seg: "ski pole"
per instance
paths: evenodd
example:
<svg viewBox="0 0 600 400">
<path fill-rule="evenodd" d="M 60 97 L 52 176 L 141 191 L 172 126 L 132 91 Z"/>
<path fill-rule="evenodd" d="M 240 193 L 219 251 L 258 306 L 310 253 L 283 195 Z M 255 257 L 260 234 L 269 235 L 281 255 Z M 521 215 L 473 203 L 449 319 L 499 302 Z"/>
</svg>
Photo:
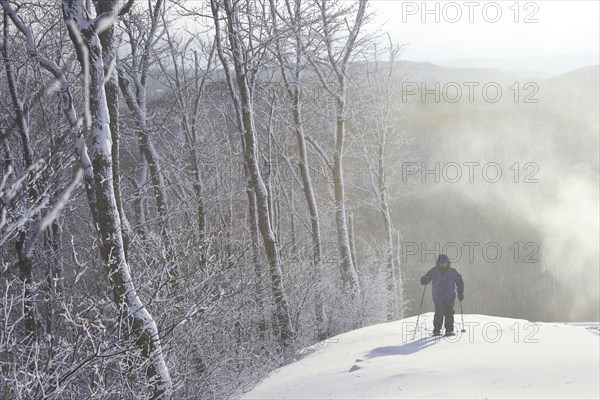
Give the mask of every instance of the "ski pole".
<svg viewBox="0 0 600 400">
<path fill-rule="evenodd" d="M 462 305 L 462 301 L 463 300 L 459 301 L 460 305 L 461 313 L 462 327 L 461 332 L 466 332 L 466 330 L 464 328 L 464 318 Z"/>
<path fill-rule="evenodd" d="M 416 335 L 416 332 L 418 328 L 419 321 L 421 309 L 422 307 L 426 289 L 427 285 L 425 285 L 423 291 L 421 301 L 420 303 L 418 315 L 416 324 L 415 329 L 413 333 L 413 341 Z"/>
</svg>

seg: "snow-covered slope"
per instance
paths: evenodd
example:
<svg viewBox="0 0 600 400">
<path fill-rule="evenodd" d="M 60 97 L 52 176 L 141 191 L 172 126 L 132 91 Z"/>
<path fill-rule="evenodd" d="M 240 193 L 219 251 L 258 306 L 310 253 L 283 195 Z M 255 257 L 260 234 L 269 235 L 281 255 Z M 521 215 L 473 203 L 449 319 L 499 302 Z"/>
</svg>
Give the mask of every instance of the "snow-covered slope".
<svg viewBox="0 0 600 400">
<path fill-rule="evenodd" d="M 345 333 L 306 349 L 310 354 L 275 371 L 241 399 L 335 399 L 498 398 L 575 399 L 599 398 L 600 355 L 598 323 L 572 325 L 563 323 L 534 323 L 524 320 L 471 314 L 464 316 L 466 332 L 447 338 L 431 338 L 433 313 L 426 313 L 420 317 L 420 329 L 413 341 L 412 333 L 417 317 L 372 326 Z M 460 327 L 460 314 L 456 314 L 456 322 Z"/>
</svg>

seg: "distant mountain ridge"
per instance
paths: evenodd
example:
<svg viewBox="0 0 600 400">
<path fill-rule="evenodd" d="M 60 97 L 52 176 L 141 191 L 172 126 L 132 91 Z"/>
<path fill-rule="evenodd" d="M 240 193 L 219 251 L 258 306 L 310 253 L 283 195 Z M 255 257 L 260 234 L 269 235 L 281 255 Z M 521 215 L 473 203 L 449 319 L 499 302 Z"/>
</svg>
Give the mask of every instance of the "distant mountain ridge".
<svg viewBox="0 0 600 400">
<path fill-rule="evenodd" d="M 576 52 L 572 53 L 553 54 L 536 56 L 514 57 L 473 58 L 466 58 L 447 60 L 437 60 L 432 62 L 438 65 L 451 67 L 472 68 L 493 68 L 517 71 L 538 71 L 553 74 L 560 74 L 583 67 L 600 64 L 600 52 Z"/>
</svg>

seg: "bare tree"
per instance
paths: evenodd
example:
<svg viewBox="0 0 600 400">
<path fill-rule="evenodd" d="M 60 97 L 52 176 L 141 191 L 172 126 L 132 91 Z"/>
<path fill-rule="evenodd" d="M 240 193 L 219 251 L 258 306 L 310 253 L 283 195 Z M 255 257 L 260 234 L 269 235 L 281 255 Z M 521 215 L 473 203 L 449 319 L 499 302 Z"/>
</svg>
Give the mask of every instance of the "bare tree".
<svg viewBox="0 0 600 400">
<path fill-rule="evenodd" d="M 191 38 L 179 49 L 176 36 L 165 26 L 166 45 L 168 49 L 168 57 L 171 63 L 166 63 L 156 58 L 172 92 L 180 115 L 180 129 L 189 153 L 189 162 L 185 167 L 190 172 L 196 207 L 197 234 L 200 245 L 205 246 L 208 232 L 205 198 L 205 186 L 202 176 L 200 153 L 201 139 L 200 135 L 203 125 L 201 113 L 202 100 L 205 95 L 207 83 L 214 68 L 215 48 L 213 39 L 211 44 L 200 43 L 200 49 L 194 48 L 195 40 Z M 204 246 L 200 262 L 200 267 L 205 268 L 207 259 Z M 194 71 L 191 77 L 186 73 L 186 69 L 190 68 L 190 62 Z M 206 66 L 202 68 L 203 57 L 205 57 Z"/>
<path fill-rule="evenodd" d="M 257 155 L 257 135 L 254 117 L 253 82 L 262 58 L 265 54 L 265 48 L 270 41 L 269 34 L 263 26 L 262 34 L 264 35 L 261 41 L 256 42 L 254 36 L 258 33 L 245 31 L 249 27 L 256 30 L 265 21 L 256 21 L 252 6 L 254 2 L 250 1 L 240 2 L 212 0 L 211 4 L 215 30 L 215 38 L 217 53 L 226 74 L 236 112 L 238 127 L 242 133 L 243 143 L 244 161 L 256 200 L 256 211 L 258 219 L 258 228 L 262 237 L 269 266 L 271 286 L 275 301 L 277 321 L 280 334 L 280 344 L 283 349 L 285 361 L 292 361 L 294 353 L 294 332 L 283 282 L 277 242 L 270 217 L 268 194 L 262 177 Z M 229 63 L 233 63 L 233 75 L 229 69 Z M 225 55 L 229 50 L 229 58 Z M 224 44 L 223 37 L 228 41 Z M 222 21 L 226 26 L 222 28 Z"/>
<path fill-rule="evenodd" d="M 302 91 L 303 79 L 303 73 L 308 64 L 304 51 L 307 32 L 311 26 L 305 14 L 307 10 L 302 8 L 302 2 L 298 0 L 286 0 L 284 6 L 278 9 L 276 1 L 270 0 L 270 9 L 275 38 L 275 54 L 287 95 L 291 102 L 293 130 L 297 139 L 298 153 L 298 165 L 302 181 L 303 190 L 309 212 L 311 231 L 313 256 L 312 261 L 312 271 L 315 280 L 319 282 L 322 266 L 322 254 L 321 227 L 315 193 L 310 173 L 310 165 L 308 157 L 306 136 L 304 130 L 304 121 Z M 319 338 L 325 338 L 325 317 L 320 287 L 316 287 L 315 297 L 315 311 Z M 285 46 L 283 38 L 291 37 L 292 44 L 290 49 Z M 278 28 L 279 18 L 283 25 L 283 31 Z"/>
<path fill-rule="evenodd" d="M 51 145 L 42 142 L 40 148 L 36 151 L 35 135 L 31 134 L 31 123 L 30 112 L 33 104 L 39 103 L 45 88 L 33 80 L 35 63 L 32 67 L 27 59 L 18 61 L 14 42 L 16 37 L 11 37 L 9 21 L 14 18 L 14 12 L 6 1 L 2 1 L 3 18 L 2 23 L 2 40 L 0 44 L 0 50 L 12 112 L 5 118 L 0 119 L 0 140 L 3 157 L 2 176 L 0 183 L 0 244 L 13 243 L 15 247 L 16 261 L 24 291 L 23 300 L 25 336 L 27 341 L 41 341 L 46 332 L 46 325 L 40 312 L 38 290 L 42 283 L 34 280 L 35 254 L 38 241 L 43 238 L 46 230 L 60 214 L 81 177 L 80 171 L 76 171 L 71 179 L 63 180 L 62 172 L 69 169 L 68 157 L 61 149 L 68 135 L 63 134 L 58 135 L 50 141 Z M 8 144 L 12 133 L 18 133 L 21 151 L 12 155 Z M 22 62 L 24 66 L 18 74 L 16 64 Z M 9 264 L 4 267 L 4 273 L 14 265 Z M 19 29 L 18 19 L 14 24 Z"/>
<path fill-rule="evenodd" d="M 100 251 L 105 268 L 113 289 L 114 301 L 120 308 L 130 325 L 132 337 L 149 364 L 147 370 L 148 382 L 154 386 L 153 398 L 169 398 L 172 390 L 171 378 L 163 357 L 157 325 L 149 312 L 136 293 L 126 258 L 121 226 L 122 222 L 115 196 L 109 111 L 105 88 L 106 73 L 103 56 L 103 47 L 97 33 L 113 25 L 119 10 L 114 8 L 92 17 L 84 8 L 84 1 L 66 0 L 63 3 L 63 14 L 69 33 L 77 52 L 79 61 L 85 76 L 88 89 L 89 131 L 91 144 L 90 149 L 90 159 L 93 167 L 97 214 L 97 226 L 100 243 Z"/>
<path fill-rule="evenodd" d="M 9 27 L 7 10 L 3 8 L 3 42 L 0 48 L 2 55 L 8 89 L 14 112 L 14 123 L 20 136 L 22 150 L 23 168 L 27 171 L 17 185 L 13 184 L 8 192 L 2 191 L 2 210 L 6 212 L 4 205 L 11 203 L 19 192 L 24 198 L 30 198 L 33 204 L 40 202 L 39 187 L 38 180 L 46 166 L 44 160 L 34 160 L 36 156 L 32 147 L 29 128 L 29 114 L 24 100 L 18 92 L 17 81 L 12 61 L 9 56 Z M 25 292 L 25 327 L 32 340 L 43 335 L 43 327 L 37 305 L 34 296 L 34 286 L 32 271 L 32 246 L 26 251 L 27 230 L 20 228 L 17 232 L 17 239 L 15 245 L 18 258 L 18 265 Z M 31 214 L 29 218 L 35 217 Z"/>
<path fill-rule="evenodd" d="M 395 231 L 390 208 L 390 194 L 391 177 L 390 170 L 394 170 L 396 166 L 393 159 L 398 160 L 403 145 L 398 131 L 395 127 L 394 120 L 400 107 L 399 101 L 400 95 L 399 85 L 393 84 L 398 75 L 398 60 L 403 50 L 402 46 L 395 45 L 390 42 L 388 49 L 388 58 L 383 62 L 378 61 L 377 46 L 375 46 L 374 63 L 375 65 L 367 75 L 367 88 L 361 92 L 364 110 L 362 117 L 361 131 L 362 158 L 367 167 L 369 174 L 370 191 L 372 198 L 368 199 L 367 203 L 371 204 L 373 198 L 382 219 L 385 237 L 384 258 L 386 267 L 387 315 L 388 320 L 394 320 L 403 316 L 403 298 L 400 266 L 395 256 L 396 251 L 394 241 Z"/>
<path fill-rule="evenodd" d="M 365 22 L 367 0 L 359 1 L 353 25 L 348 26 L 345 18 L 353 10 L 342 7 L 340 12 L 334 12 L 339 3 L 320 0 L 317 4 L 319 11 L 319 25 L 317 31 L 320 36 L 319 46 L 314 47 L 307 57 L 317 75 L 325 91 L 334 99 L 335 121 L 334 147 L 330 166 L 334 190 L 335 209 L 339 251 L 341 258 L 341 273 L 343 282 L 350 288 L 353 306 L 357 308 L 361 291 L 354 258 L 353 260 L 348 230 L 343 160 L 347 133 L 348 107 L 348 66 L 357 47 L 359 34 Z"/>
<path fill-rule="evenodd" d="M 152 134 L 148 119 L 147 106 L 147 85 L 149 71 L 153 61 L 155 49 L 165 5 L 162 0 L 158 0 L 153 4 L 149 1 L 147 13 L 139 13 L 135 7 L 125 15 L 122 20 L 128 38 L 129 54 L 116 62 L 116 69 L 118 73 L 119 86 L 129 109 L 132 113 L 137 126 L 138 142 L 140 153 L 145 159 L 150 173 L 151 189 L 154 195 L 157 212 L 157 219 L 166 262 L 173 262 L 174 252 L 171 241 L 168 217 L 166 189 L 160 158 L 152 139 Z"/>
<path fill-rule="evenodd" d="M 121 139 L 119 123 L 120 119 L 119 112 L 119 88 L 116 69 L 114 68 L 117 60 L 116 39 L 115 41 L 116 29 L 114 23 L 98 32 L 98 34 L 103 50 L 102 54 L 106 77 L 105 86 L 109 115 L 111 135 L 111 143 L 112 163 L 114 183 L 115 199 L 122 223 L 121 229 L 123 236 L 126 257 L 131 234 L 131 229 L 123 209 L 121 190 L 120 167 L 120 147 Z M 127 3 L 120 9 L 118 9 L 118 0 L 106 0 L 104 1 L 95 1 L 94 4 L 98 14 L 119 12 L 119 16 L 126 15 L 132 7 L 134 0 L 127 0 Z"/>
</svg>

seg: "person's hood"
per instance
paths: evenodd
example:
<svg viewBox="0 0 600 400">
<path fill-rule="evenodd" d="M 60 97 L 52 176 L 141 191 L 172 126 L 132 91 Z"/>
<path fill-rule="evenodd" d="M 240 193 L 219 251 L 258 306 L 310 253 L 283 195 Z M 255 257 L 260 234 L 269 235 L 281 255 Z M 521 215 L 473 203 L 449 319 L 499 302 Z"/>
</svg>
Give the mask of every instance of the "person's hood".
<svg viewBox="0 0 600 400">
<path fill-rule="evenodd" d="M 436 264 L 439 265 L 442 263 L 447 262 L 450 266 L 450 261 L 447 255 L 445 254 L 440 254 L 437 259 Z"/>
</svg>

